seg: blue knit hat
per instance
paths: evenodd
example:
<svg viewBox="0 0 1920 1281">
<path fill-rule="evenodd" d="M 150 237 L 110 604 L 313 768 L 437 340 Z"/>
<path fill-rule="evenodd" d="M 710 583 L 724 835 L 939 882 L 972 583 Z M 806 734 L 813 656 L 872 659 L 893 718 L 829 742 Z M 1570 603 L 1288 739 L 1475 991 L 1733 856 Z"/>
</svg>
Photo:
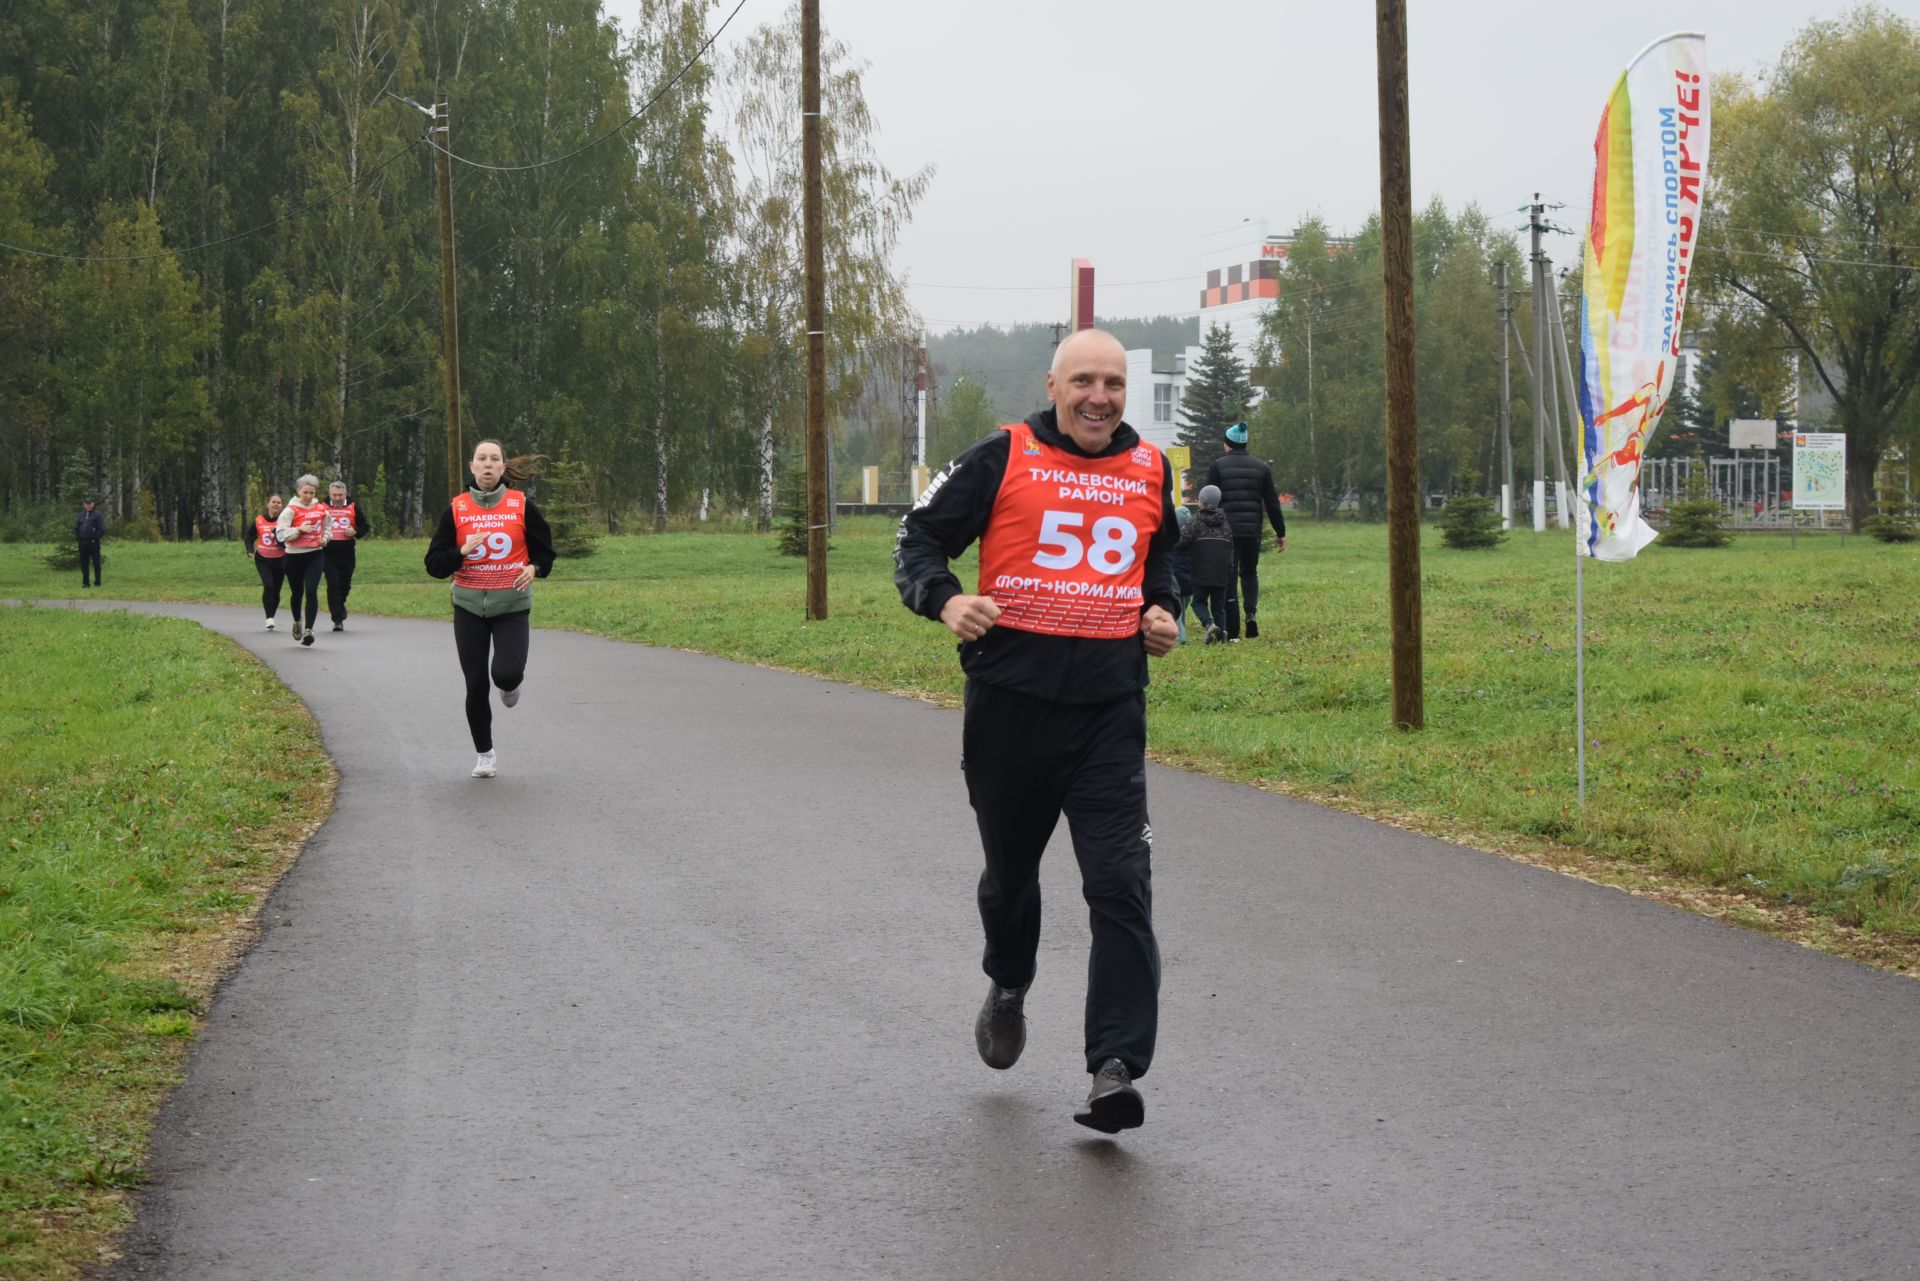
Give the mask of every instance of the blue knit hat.
<svg viewBox="0 0 1920 1281">
<path fill-rule="evenodd" d="M 1225 434 L 1226 441 L 1232 444 L 1244 446 L 1248 440 L 1248 428 L 1245 422 L 1237 422 L 1227 428 Z"/>
</svg>

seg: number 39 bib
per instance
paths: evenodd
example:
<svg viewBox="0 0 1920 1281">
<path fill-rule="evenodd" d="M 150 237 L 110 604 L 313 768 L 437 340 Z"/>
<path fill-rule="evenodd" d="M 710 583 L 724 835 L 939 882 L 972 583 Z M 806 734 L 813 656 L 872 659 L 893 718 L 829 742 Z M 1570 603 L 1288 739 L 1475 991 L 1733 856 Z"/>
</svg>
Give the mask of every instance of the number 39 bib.
<svg viewBox="0 0 1920 1281">
<path fill-rule="evenodd" d="M 1162 517 L 1164 467 L 1159 449 L 1144 443 L 1112 457 L 1094 459 L 1068 453 L 1040 441 L 1025 422 L 1002 428 L 1011 434 L 1008 464 L 981 547 L 979 594 L 991 597 L 1002 611 L 996 625 L 1043 634 L 1109 639 L 1139 634 L 1146 551 Z"/>
<path fill-rule="evenodd" d="M 456 586 L 482 590 L 511 588 L 518 573 L 528 562 L 525 532 L 525 496 L 519 491 L 507 489 L 498 503 L 489 508 L 480 506 L 469 493 L 461 493 L 451 504 L 457 546 L 464 546 L 474 534 L 484 534 L 484 541 L 465 557 L 453 580 Z"/>
</svg>

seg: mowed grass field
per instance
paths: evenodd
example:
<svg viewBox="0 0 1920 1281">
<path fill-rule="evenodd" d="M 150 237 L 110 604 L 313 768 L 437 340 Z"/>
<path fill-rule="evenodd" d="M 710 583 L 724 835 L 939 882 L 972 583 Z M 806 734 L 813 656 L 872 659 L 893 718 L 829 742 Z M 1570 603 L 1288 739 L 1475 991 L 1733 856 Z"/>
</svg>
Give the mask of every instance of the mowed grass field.
<svg viewBox="0 0 1920 1281">
<path fill-rule="evenodd" d="M 230 642 L 182 620 L 0 607 L 0 945 L 0 1278 L 76 1277 L 130 1217 L 124 1191 L 139 1181 L 153 1112 L 180 1072 L 214 982 L 242 944 L 259 901 L 327 810 L 333 778 L 309 714 L 262 665 Z"/>
<path fill-rule="evenodd" d="M 1587 565 L 1588 804 L 1575 799 L 1573 558 L 1568 534 L 1520 532 L 1494 552 L 1453 552 L 1428 528 L 1422 553 L 1426 730 L 1409 734 L 1391 729 L 1385 527 L 1296 521 L 1288 551 L 1263 557 L 1262 637 L 1233 646 L 1189 646 L 1156 663 L 1149 725 L 1158 759 L 1311 798 L 1677 899 L 1708 891 L 1708 910 L 1774 929 L 1795 921 L 1855 933 L 1853 952 L 1911 966 L 1920 938 L 1920 551 L 1854 537 L 1746 535 L 1720 551 L 1652 547 L 1629 565 Z M 779 556 L 773 538 L 720 530 L 606 539 L 595 557 L 562 563 L 538 590 L 535 623 L 714 654 L 952 702 L 962 684 L 948 634 L 901 609 L 890 580 L 891 520 L 845 520 L 833 543 L 830 620 L 804 621 L 804 563 Z M 237 544 L 119 545 L 108 545 L 105 596 L 257 604 L 257 579 Z M 419 541 L 373 541 L 362 548 L 352 607 L 361 612 L 437 617 L 448 613 L 447 587 L 424 576 Z M 78 587 L 43 567 L 43 548 L 0 547 L 0 597 L 73 596 Z"/>
</svg>

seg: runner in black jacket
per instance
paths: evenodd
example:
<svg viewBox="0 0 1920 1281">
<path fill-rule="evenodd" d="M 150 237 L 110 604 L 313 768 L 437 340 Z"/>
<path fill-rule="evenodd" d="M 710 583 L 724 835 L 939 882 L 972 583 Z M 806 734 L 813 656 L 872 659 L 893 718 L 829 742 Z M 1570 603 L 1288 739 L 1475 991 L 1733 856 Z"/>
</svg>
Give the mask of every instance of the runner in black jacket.
<svg viewBox="0 0 1920 1281">
<path fill-rule="evenodd" d="M 1245 423 L 1234 423 L 1225 431 L 1226 452 L 1210 465 L 1205 483 L 1218 486 L 1222 493 L 1221 506 L 1233 526 L 1240 589 L 1238 603 L 1230 595 L 1225 623 L 1229 640 L 1240 638 L 1239 605 L 1243 605 L 1248 639 L 1260 635 L 1256 618 L 1259 594 L 1258 563 L 1260 557 L 1263 515 L 1271 525 L 1276 536 L 1275 550 L 1283 553 L 1286 547 L 1285 518 L 1268 464 L 1247 453 L 1248 429 Z"/>
<path fill-rule="evenodd" d="M 1047 382 L 1054 407 L 977 443 L 943 470 L 902 523 L 895 555 L 895 582 L 907 607 L 955 633 L 966 675 L 963 767 L 986 858 L 978 893 L 990 990 L 975 1023 L 976 1047 L 990 1067 L 1010 1068 L 1025 1045 L 1023 999 L 1035 973 L 1040 924 L 1039 860 L 1062 812 L 1066 813 L 1092 919 L 1093 944 L 1086 1004 L 1085 1055 L 1094 1084 L 1075 1120 L 1108 1133 L 1141 1124 L 1145 1106 L 1131 1082 L 1149 1069 L 1156 1037 L 1159 954 L 1151 923 L 1151 844 L 1144 775 L 1146 659 L 1173 648 L 1179 602 L 1170 564 L 1177 537 L 1171 466 L 1124 423 L 1125 351 L 1109 334 L 1084 330 L 1060 346 Z M 981 543 L 983 595 L 969 594 L 949 567 L 975 541 Z"/>
</svg>

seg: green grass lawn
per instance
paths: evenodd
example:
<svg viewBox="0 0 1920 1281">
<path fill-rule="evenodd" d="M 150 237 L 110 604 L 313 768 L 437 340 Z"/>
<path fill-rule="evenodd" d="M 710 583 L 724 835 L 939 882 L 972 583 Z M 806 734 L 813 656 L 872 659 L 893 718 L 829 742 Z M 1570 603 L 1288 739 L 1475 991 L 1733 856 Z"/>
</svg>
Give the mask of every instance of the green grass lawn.
<svg viewBox="0 0 1920 1281">
<path fill-rule="evenodd" d="M 333 778 L 308 713 L 264 668 L 232 643 L 180 620 L 0 607 L 0 931 L 0 1277 L 75 1277 L 129 1216 L 123 1190 L 138 1181 L 153 1111 L 177 1077 L 212 983 L 245 932 L 245 918 L 326 807 Z"/>
<path fill-rule="evenodd" d="M 1573 563 L 1569 535 L 1521 533 L 1495 552 L 1452 552 L 1428 529 L 1423 554 L 1426 730 L 1418 734 L 1390 730 L 1385 527 L 1297 522 L 1288 552 L 1263 558 L 1262 638 L 1230 647 L 1188 647 L 1155 664 L 1151 740 L 1159 759 L 1349 807 L 1492 848 L 1561 850 L 1809 911 L 1890 942 L 1920 942 L 1920 590 L 1920 548 L 1852 539 L 1743 535 L 1725 550 L 1649 549 L 1631 564 L 1587 566 L 1589 804 L 1576 803 L 1574 761 Z M 804 564 L 778 555 L 772 538 L 711 531 L 609 539 L 592 559 L 562 563 L 538 591 L 536 621 L 627 640 L 680 647 L 948 701 L 958 697 L 960 679 L 948 634 L 902 610 L 890 582 L 891 521 L 847 520 L 834 540 L 830 621 L 803 620 Z M 257 581 L 237 546 L 110 544 L 108 596 L 256 603 Z M 448 589 L 421 573 L 422 543 L 378 540 L 363 547 L 353 606 L 362 612 L 444 617 Z M 0 596 L 72 596 L 78 589 L 42 566 L 43 548 L 0 547 Z"/>
</svg>

